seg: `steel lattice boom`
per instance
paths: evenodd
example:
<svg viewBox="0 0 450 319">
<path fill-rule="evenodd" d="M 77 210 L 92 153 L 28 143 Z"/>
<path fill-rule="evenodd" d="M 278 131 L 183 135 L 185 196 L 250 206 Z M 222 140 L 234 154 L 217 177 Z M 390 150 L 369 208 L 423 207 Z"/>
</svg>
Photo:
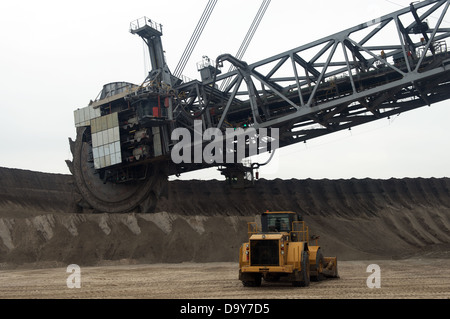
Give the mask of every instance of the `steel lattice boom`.
<svg viewBox="0 0 450 319">
<path fill-rule="evenodd" d="M 247 122 L 257 128 L 266 127 L 280 127 L 283 132 L 280 141 L 281 146 L 299 142 L 441 101 L 449 98 L 450 62 L 446 41 L 450 35 L 450 28 L 442 26 L 448 11 L 449 0 L 425 1 L 376 19 L 250 65 L 237 61 L 227 54 L 217 58 L 216 65 L 229 61 L 238 69 L 233 72 L 221 75 L 202 83 L 188 83 L 177 88 L 185 97 L 179 106 L 192 114 L 201 111 L 206 104 L 215 116 L 209 120 L 204 118 L 208 125 L 222 129 L 230 125 L 238 127 Z M 383 44 L 386 34 L 395 34 L 396 43 Z M 210 89 L 223 81 L 231 83 L 222 91 Z M 427 20 L 432 16 L 438 18 L 434 26 L 428 25 Z M 204 101 L 204 95 L 211 97 L 211 101 Z"/>
</svg>

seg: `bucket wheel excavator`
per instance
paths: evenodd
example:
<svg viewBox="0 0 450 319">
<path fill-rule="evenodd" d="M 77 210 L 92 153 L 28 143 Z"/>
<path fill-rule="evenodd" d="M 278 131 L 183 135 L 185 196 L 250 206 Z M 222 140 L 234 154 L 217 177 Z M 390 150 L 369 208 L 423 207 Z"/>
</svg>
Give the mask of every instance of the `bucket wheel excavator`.
<svg viewBox="0 0 450 319">
<path fill-rule="evenodd" d="M 181 74 L 182 66 L 173 75 L 166 64 L 161 38 L 162 26 L 145 17 L 131 23 L 130 32 L 141 37 L 148 46 L 152 68 L 147 77 L 140 85 L 124 82 L 107 83 L 96 99 L 83 108 L 75 110 L 76 141 L 69 141 L 73 159 L 67 162 L 80 195 L 79 208 L 85 210 L 112 213 L 136 211 L 152 213 L 158 198 L 166 192 L 168 176 L 214 167 L 219 169 L 231 185 L 253 183 L 253 172 L 259 165 L 246 165 L 241 159 L 252 155 L 252 145 L 257 143 L 258 154 L 328 134 L 446 100 L 450 98 L 450 55 L 447 49 L 447 41 L 450 36 L 448 9 L 450 0 L 428 0 L 413 3 L 408 7 L 252 64 L 242 61 L 239 55 L 223 54 L 213 61 L 206 57 L 198 66 L 202 80 L 186 80 Z M 231 131 L 243 132 L 245 153 L 240 155 L 236 145 L 220 142 L 219 134 Z M 208 18 L 217 0 L 210 0 L 204 14 Z M 221 72 L 226 63 L 230 66 L 229 72 Z M 174 162 L 174 153 L 184 160 Z M 183 139 L 183 148 L 178 147 Z"/>
</svg>

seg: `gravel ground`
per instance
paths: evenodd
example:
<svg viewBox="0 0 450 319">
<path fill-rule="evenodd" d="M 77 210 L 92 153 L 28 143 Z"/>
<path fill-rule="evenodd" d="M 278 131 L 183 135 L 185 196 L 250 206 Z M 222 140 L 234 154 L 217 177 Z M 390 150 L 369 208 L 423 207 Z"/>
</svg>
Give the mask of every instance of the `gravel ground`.
<svg viewBox="0 0 450 319">
<path fill-rule="evenodd" d="M 310 286 L 305 288 L 296 288 L 285 282 L 271 283 L 263 282 L 262 286 L 257 288 L 244 287 L 238 279 L 238 265 L 234 263 L 190 263 L 168 264 L 113 265 L 92 267 L 81 267 L 78 278 L 76 272 L 67 272 L 67 268 L 26 269 L 0 270 L 0 296 L 4 299 L 110 299 L 238 299 L 450 299 L 450 278 L 449 259 L 415 258 L 406 260 L 352 261 L 339 261 L 339 279 L 331 279 L 319 282 L 311 282 Z M 371 273 L 367 272 L 367 267 L 372 264 L 380 266 L 380 288 L 368 288 L 367 281 Z M 68 285 L 76 286 L 79 282 L 80 288 L 69 288 Z"/>
</svg>

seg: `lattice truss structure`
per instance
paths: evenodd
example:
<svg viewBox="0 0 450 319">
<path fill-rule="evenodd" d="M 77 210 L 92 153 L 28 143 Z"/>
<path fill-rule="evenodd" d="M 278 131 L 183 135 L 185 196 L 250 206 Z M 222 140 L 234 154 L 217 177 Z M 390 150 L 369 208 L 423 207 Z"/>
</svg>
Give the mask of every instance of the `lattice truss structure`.
<svg viewBox="0 0 450 319">
<path fill-rule="evenodd" d="M 219 56 L 215 62 L 209 60 L 201 65 L 202 70 L 209 70 L 209 76 L 202 81 L 194 81 L 177 86 L 176 107 L 174 111 L 178 125 L 192 128 L 194 119 L 202 119 L 207 127 L 216 127 L 223 130 L 230 127 L 280 128 L 280 146 L 285 146 L 411 110 L 450 98 L 450 56 L 447 49 L 448 39 L 450 35 L 450 19 L 448 11 L 450 0 L 431 0 L 413 4 L 409 7 L 252 64 L 248 64 L 229 55 Z M 234 66 L 234 71 L 220 75 L 220 67 L 230 63 Z"/>
</svg>

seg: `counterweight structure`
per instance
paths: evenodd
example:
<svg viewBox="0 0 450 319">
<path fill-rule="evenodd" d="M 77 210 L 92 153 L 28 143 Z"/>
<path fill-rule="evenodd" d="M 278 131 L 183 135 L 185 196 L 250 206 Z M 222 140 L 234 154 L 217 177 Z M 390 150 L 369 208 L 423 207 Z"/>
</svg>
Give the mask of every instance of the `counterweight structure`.
<svg viewBox="0 0 450 319">
<path fill-rule="evenodd" d="M 80 193 L 80 207 L 103 212 L 116 213 L 132 211 L 151 212 L 159 196 L 163 195 L 167 182 L 167 176 L 217 166 L 230 181 L 240 181 L 252 176 L 252 169 L 239 162 L 231 163 L 194 160 L 181 163 L 172 162 L 171 151 L 176 143 L 171 137 L 175 129 L 185 129 L 194 136 L 200 120 L 202 130 L 215 129 L 223 132 L 227 129 L 279 129 L 277 144 L 283 147 L 446 100 L 450 98 L 450 56 L 447 49 L 447 41 L 450 35 L 448 7 L 450 0 L 427 0 L 376 19 L 252 64 L 246 63 L 228 54 L 220 55 L 214 62 L 206 58 L 198 65 L 202 80 L 188 81 L 171 73 L 165 61 L 161 39 L 162 26 L 144 17 L 131 23 L 130 31 L 143 39 L 149 47 L 152 69 L 142 85 L 120 82 L 105 85 L 99 98 L 86 107 L 75 111 L 76 141 L 70 141 L 73 158 L 68 164 Z M 234 67 L 231 72 L 221 73 L 221 68 L 227 63 Z M 395 35 L 395 42 L 385 43 L 386 34 Z M 248 146 L 256 136 L 246 135 Z M 237 150 L 224 149 L 223 154 Z M 192 148 L 198 147 L 192 140 Z"/>
</svg>

